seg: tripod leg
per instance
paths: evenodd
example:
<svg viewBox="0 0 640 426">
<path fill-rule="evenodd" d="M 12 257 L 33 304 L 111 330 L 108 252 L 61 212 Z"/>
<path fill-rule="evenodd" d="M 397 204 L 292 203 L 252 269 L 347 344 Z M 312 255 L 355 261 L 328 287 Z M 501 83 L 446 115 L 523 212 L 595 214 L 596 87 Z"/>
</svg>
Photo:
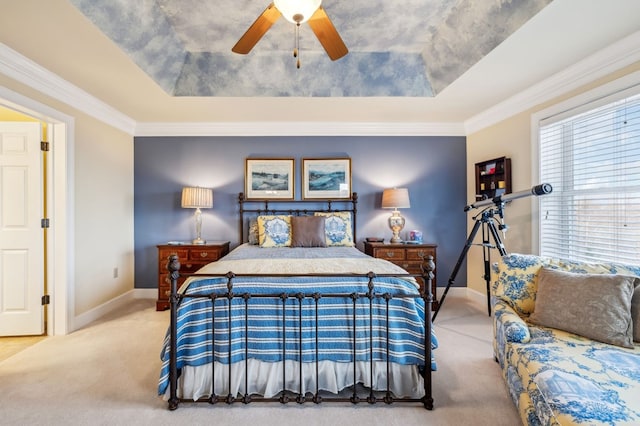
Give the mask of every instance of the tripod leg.
<svg viewBox="0 0 640 426">
<path fill-rule="evenodd" d="M 479 220 L 477 220 L 474 225 L 474 226 L 467 239 L 464 247 L 460 254 L 456 264 L 453 269 L 448 281 L 447 285 L 439 302 L 438 308 L 434 313 L 432 317 L 432 322 L 434 321 L 437 315 L 443 304 L 450 287 L 453 284 L 461 266 L 474 239 L 480 227 L 482 222 Z"/>
<path fill-rule="evenodd" d="M 490 263 L 491 265 L 490 256 L 490 251 L 491 247 L 488 238 L 483 243 L 483 251 L 484 273 L 484 277 L 486 284 L 487 303 L 487 307 L 488 315 L 491 315 L 490 290 L 490 282 L 491 278 L 490 271 Z M 484 236 L 484 230 L 483 233 Z"/>
<path fill-rule="evenodd" d="M 485 256 L 485 266 L 484 264 L 487 296 L 488 315 L 491 316 L 490 289 L 491 281 L 490 258 L 490 254 L 486 253 Z M 490 232 L 494 239 L 496 248 L 497 248 L 501 256 L 503 256 L 507 254 L 505 247 L 501 240 L 498 232 L 493 221 L 488 221 L 487 226 Z M 488 240 L 487 242 L 487 247 L 489 247 Z M 487 248 L 487 252 L 490 250 Z"/>
<path fill-rule="evenodd" d="M 489 221 L 488 224 L 489 230 L 490 230 L 496 244 L 496 248 L 497 248 L 501 256 L 503 256 L 507 254 L 505 247 L 500 238 L 498 231 L 495 226 L 494 222 Z"/>
</svg>

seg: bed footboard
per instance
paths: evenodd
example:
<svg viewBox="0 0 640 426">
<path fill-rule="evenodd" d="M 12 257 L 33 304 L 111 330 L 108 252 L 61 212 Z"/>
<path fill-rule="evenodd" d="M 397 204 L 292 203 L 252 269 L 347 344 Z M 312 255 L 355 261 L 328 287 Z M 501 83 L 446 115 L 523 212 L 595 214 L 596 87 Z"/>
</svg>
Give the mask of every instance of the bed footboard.
<svg viewBox="0 0 640 426">
<path fill-rule="evenodd" d="M 293 401 L 302 404 L 308 402 L 317 404 L 326 401 L 375 404 L 381 402 L 388 404 L 398 401 L 422 403 L 425 409 L 433 410 L 432 383 L 432 339 L 431 308 L 434 297 L 430 290 L 435 268 L 432 255 L 425 258 L 420 276 L 424 279 L 425 284 L 418 294 L 389 294 L 378 289 L 376 280 L 399 276 L 370 273 L 356 276 L 367 282 L 366 291 L 346 293 L 316 292 L 251 293 L 236 289 L 235 284 L 239 279 L 262 277 L 258 275 L 236 275 L 230 272 L 224 276 L 214 276 L 226 280 L 226 290 L 195 294 L 182 294 L 177 291 L 180 265 L 177 255 L 171 255 L 167 266 L 171 280 L 169 341 L 168 348 L 169 353 L 168 408 L 174 411 L 183 400 L 178 395 L 179 361 L 178 356 L 178 304 L 197 299 L 206 301 L 211 310 L 209 319 L 211 356 L 215 360 L 220 338 L 232 342 L 232 305 L 244 313 L 242 337 L 233 336 L 234 341 L 240 340 L 241 350 L 228 344 L 228 353 L 221 355 L 230 362 L 219 365 L 223 373 L 211 362 L 211 395 L 196 402 L 221 403 L 232 404 L 238 402 L 246 404 L 256 401 L 277 401 L 284 404 Z M 424 388 L 423 397 L 396 397 L 392 391 L 391 364 L 398 351 L 390 346 L 390 302 L 395 299 L 421 299 L 424 304 L 424 333 L 421 337 L 424 364 L 419 369 Z M 291 368 L 282 368 L 282 387 L 273 398 L 254 394 L 248 390 L 250 331 L 248 314 L 251 301 L 268 300 L 282 304 L 282 318 L 277 332 L 282 338 L 278 351 L 285 367 L 288 361 L 296 368 L 294 373 Z M 345 305 L 352 305 L 352 319 L 346 327 L 351 336 L 348 345 L 354 349 L 350 356 L 353 361 L 353 375 L 350 385 L 343 391 L 335 394 L 322 391 L 319 386 L 318 373 L 320 358 L 318 340 L 322 334 L 319 306 L 327 299 L 342 299 Z M 232 364 L 244 369 L 243 384 L 232 384 Z M 362 383 L 374 383 L 382 373 L 387 388 L 363 387 Z M 370 361 L 362 363 L 370 370 L 364 373 L 356 368 L 356 359 L 364 355 Z M 312 337 L 304 336 L 311 350 L 306 351 L 303 359 L 303 322 Z M 221 316 L 228 326 L 223 333 L 230 333 L 221 338 L 217 329 Z M 223 378 L 218 376 L 225 376 L 227 390 L 216 395 L 216 386 Z M 304 277 L 329 277 L 344 278 L 344 275 L 318 274 L 305 274 Z M 295 339 L 290 337 L 287 327 L 298 327 L 300 331 Z M 366 333 L 358 332 L 356 324 L 364 324 L 369 328 Z M 300 348 L 296 356 L 286 352 L 292 347 Z M 287 278 L 302 276 L 282 274 L 274 277 Z M 303 304 L 310 313 L 303 318 Z M 234 356 L 239 356 L 242 360 L 232 363 Z M 294 381 L 296 390 L 286 385 Z M 237 393 L 237 388 L 242 388 L 245 392 Z M 298 359 L 290 361 L 293 355 Z"/>
</svg>

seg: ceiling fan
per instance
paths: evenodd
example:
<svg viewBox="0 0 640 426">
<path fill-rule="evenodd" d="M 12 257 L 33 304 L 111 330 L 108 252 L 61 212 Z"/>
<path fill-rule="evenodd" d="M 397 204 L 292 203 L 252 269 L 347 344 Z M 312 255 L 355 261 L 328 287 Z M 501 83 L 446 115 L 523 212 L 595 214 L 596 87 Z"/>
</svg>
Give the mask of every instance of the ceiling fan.
<svg viewBox="0 0 640 426">
<path fill-rule="evenodd" d="M 325 50 L 331 60 L 335 61 L 348 54 L 348 49 L 321 5 L 321 0 L 274 0 L 255 21 L 233 47 L 231 51 L 241 54 L 247 54 L 278 19 L 282 16 L 295 25 L 296 39 L 293 55 L 297 58 L 297 67 L 300 68 L 299 51 L 299 28 L 302 23 L 307 22 Z"/>
</svg>

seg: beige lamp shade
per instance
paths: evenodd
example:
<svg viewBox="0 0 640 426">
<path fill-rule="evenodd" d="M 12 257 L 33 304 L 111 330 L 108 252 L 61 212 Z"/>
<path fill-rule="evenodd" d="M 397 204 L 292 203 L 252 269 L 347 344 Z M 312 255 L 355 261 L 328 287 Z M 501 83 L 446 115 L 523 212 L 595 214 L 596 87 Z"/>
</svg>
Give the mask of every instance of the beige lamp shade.
<svg viewBox="0 0 640 426">
<path fill-rule="evenodd" d="M 212 190 L 207 188 L 197 187 L 184 187 L 182 191 L 181 208 L 212 208 L 213 198 Z"/>
<path fill-rule="evenodd" d="M 406 188 L 394 188 L 390 189 L 384 189 L 382 197 L 382 208 L 389 208 L 394 209 L 393 213 L 388 219 L 388 223 L 389 227 L 392 231 L 392 237 L 390 240 L 391 243 L 401 243 L 402 241 L 399 235 L 405 224 L 405 220 L 400 213 L 398 209 L 403 208 L 410 208 L 410 203 L 408 189 Z"/>
<path fill-rule="evenodd" d="M 408 190 L 407 188 L 393 188 L 391 189 L 384 189 L 382 197 L 382 208 L 391 208 L 395 209 L 406 208 L 410 208 L 410 202 Z"/>
<path fill-rule="evenodd" d="M 182 191 L 181 208 L 195 208 L 194 219 L 195 217 L 196 238 L 191 242 L 194 244 L 204 244 L 207 242 L 201 238 L 202 221 L 201 208 L 212 208 L 213 198 L 212 190 L 207 188 L 197 187 L 184 187 Z"/>
</svg>

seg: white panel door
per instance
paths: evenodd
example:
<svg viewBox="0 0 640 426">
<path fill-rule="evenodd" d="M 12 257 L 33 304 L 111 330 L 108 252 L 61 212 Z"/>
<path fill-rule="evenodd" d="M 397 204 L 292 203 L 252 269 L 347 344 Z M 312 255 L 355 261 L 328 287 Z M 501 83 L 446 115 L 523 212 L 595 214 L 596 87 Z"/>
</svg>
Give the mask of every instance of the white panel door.
<svg viewBox="0 0 640 426">
<path fill-rule="evenodd" d="M 43 276 L 44 272 L 44 233 L 41 227 L 43 190 L 42 164 L 40 147 L 41 133 L 41 124 L 36 122 L 0 122 L 0 336 L 44 334 L 42 297 L 44 290 Z"/>
</svg>

